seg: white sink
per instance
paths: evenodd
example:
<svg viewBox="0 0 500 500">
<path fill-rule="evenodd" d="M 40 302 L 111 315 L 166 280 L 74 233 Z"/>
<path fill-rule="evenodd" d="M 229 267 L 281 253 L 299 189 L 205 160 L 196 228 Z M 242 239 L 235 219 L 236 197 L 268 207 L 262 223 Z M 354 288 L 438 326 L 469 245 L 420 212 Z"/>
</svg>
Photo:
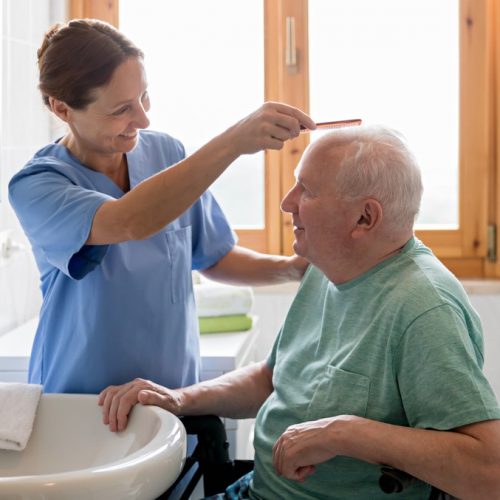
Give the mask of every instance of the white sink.
<svg viewBox="0 0 500 500">
<path fill-rule="evenodd" d="M 101 499 L 155 499 L 175 481 L 181 470 L 186 456 L 186 437 L 184 427 L 177 417 L 157 407 L 136 405 L 131 414 L 126 430 L 119 433 L 113 433 L 102 422 L 102 412 L 95 395 L 42 394 L 32 435 L 24 452 L 0 450 L 0 498 L 12 500 Z"/>
</svg>

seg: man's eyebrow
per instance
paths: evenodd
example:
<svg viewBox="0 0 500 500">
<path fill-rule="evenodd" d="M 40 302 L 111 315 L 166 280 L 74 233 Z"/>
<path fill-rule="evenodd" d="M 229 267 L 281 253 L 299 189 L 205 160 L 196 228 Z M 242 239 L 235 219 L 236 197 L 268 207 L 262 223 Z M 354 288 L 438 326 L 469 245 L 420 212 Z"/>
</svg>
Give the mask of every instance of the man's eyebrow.
<svg viewBox="0 0 500 500">
<path fill-rule="evenodd" d="M 294 176 L 296 180 L 297 181 L 295 182 L 304 188 L 308 188 L 307 187 L 304 183 L 304 179 L 303 178 L 300 174 L 299 172 L 300 168 L 301 165 L 299 163 L 294 170 Z"/>
</svg>

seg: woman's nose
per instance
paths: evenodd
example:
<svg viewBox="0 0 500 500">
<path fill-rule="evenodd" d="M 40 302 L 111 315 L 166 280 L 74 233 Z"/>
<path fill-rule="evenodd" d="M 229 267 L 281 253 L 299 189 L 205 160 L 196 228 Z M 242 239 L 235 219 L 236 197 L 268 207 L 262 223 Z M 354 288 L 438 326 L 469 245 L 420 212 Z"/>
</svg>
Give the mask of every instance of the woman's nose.
<svg viewBox="0 0 500 500">
<path fill-rule="evenodd" d="M 146 111 L 142 105 L 138 107 L 138 109 L 134 118 L 135 124 L 138 128 L 142 129 L 146 129 L 150 124 L 150 121 L 147 115 Z"/>
</svg>

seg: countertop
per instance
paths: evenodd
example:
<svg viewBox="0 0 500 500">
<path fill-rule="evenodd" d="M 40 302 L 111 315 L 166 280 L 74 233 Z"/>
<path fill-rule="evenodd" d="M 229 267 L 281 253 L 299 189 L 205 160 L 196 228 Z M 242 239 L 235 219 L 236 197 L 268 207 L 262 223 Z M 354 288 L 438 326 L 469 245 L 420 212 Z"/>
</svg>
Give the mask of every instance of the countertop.
<svg viewBox="0 0 500 500">
<path fill-rule="evenodd" d="M 253 343 L 256 330 L 256 321 L 254 317 L 254 326 L 251 330 L 242 332 L 214 333 L 200 335 L 200 348 L 202 359 L 202 370 L 216 370 L 229 371 L 240 365 L 240 361 L 246 356 L 247 351 Z M 0 371 L 27 371 L 32 344 L 39 318 L 35 317 L 31 320 L 12 330 L 0 336 Z"/>
</svg>

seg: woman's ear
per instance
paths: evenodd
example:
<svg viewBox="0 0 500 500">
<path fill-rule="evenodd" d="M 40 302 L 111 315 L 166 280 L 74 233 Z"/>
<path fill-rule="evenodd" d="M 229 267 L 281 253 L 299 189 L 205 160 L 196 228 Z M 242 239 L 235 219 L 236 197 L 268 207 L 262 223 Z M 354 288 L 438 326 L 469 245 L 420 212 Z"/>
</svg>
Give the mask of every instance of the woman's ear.
<svg viewBox="0 0 500 500">
<path fill-rule="evenodd" d="M 69 117 L 71 112 L 71 108 L 64 102 L 49 96 L 49 103 L 51 111 L 59 118 L 64 122 L 68 122 Z"/>
<path fill-rule="evenodd" d="M 354 239 L 357 239 L 362 237 L 377 227 L 378 227 L 382 220 L 383 216 L 383 210 L 381 205 L 376 199 L 367 199 L 362 201 L 360 215 L 359 213 L 359 218 L 354 229 L 351 234 Z"/>
</svg>

